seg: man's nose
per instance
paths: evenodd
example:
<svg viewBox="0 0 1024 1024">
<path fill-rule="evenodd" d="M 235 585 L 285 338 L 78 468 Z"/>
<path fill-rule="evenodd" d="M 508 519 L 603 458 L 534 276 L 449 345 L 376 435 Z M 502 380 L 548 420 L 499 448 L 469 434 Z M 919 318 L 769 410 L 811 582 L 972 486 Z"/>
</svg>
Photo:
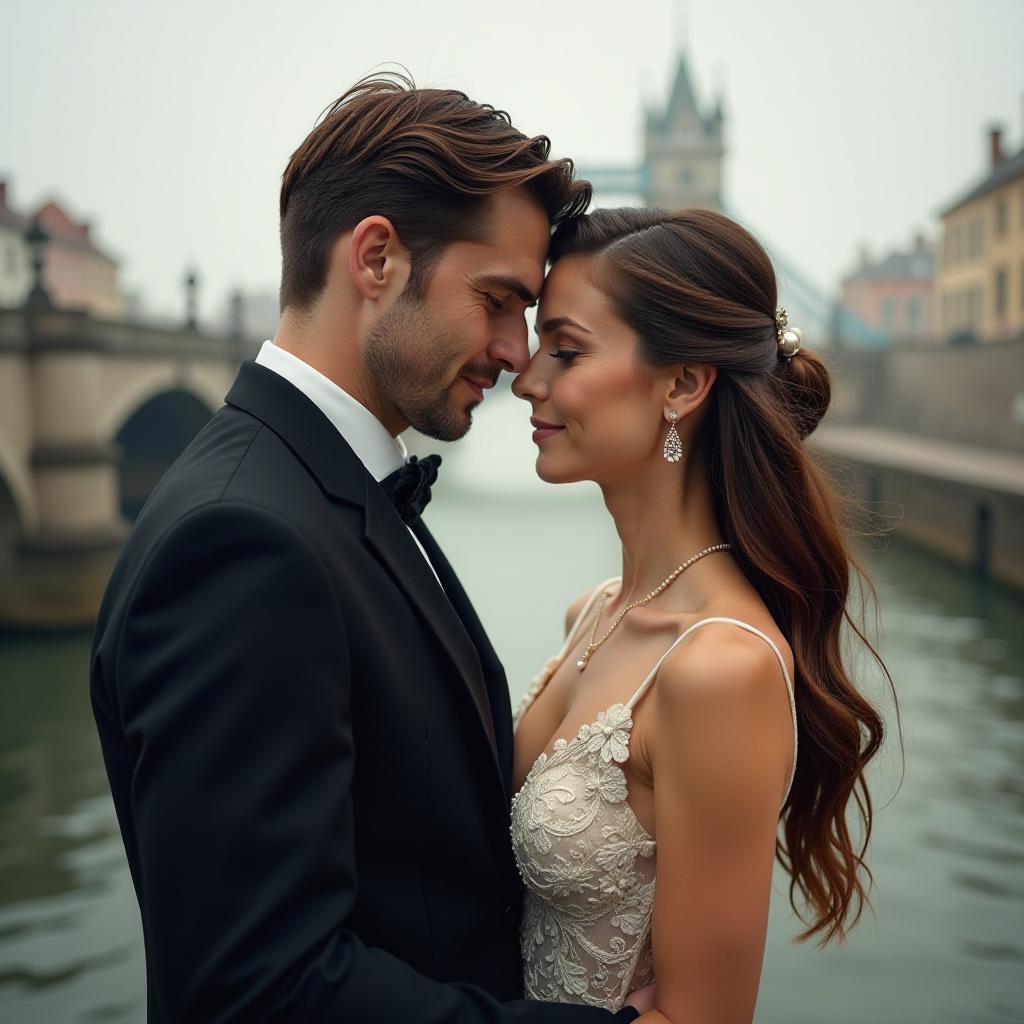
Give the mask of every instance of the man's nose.
<svg viewBox="0 0 1024 1024">
<path fill-rule="evenodd" d="M 497 363 L 510 372 L 522 373 L 530 362 L 527 331 L 525 322 L 515 327 L 508 327 L 497 337 L 493 339 L 487 350 L 488 355 L 493 362 Z"/>
</svg>

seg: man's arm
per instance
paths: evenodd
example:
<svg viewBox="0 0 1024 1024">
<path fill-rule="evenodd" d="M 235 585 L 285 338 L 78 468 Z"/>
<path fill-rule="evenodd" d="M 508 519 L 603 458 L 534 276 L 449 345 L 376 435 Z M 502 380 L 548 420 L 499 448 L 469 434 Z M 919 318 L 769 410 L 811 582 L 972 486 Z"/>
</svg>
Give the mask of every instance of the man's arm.
<svg viewBox="0 0 1024 1024">
<path fill-rule="evenodd" d="M 344 621 L 329 577 L 312 546 L 290 526 L 271 513 L 244 504 L 216 504 L 188 514 L 163 538 L 136 580 L 106 676 L 118 696 L 122 727 L 137 754 L 131 796 L 139 859 L 139 885 L 150 957 L 149 979 L 162 1020 L 195 1022 L 288 1021 L 459 1024 L 599 1024 L 614 1017 L 597 1009 L 523 1001 L 502 1005 L 478 988 L 434 983 L 383 950 L 366 947 L 346 925 L 357 895 L 351 786 L 356 755 L 349 714 L 350 668 Z M 104 642 L 100 658 L 112 656 Z"/>
</svg>

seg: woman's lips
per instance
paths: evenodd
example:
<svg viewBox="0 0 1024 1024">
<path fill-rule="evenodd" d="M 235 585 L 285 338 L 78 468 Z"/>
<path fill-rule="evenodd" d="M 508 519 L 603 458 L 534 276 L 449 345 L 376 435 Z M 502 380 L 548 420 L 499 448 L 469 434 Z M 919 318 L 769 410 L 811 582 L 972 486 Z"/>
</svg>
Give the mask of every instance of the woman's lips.
<svg viewBox="0 0 1024 1024">
<path fill-rule="evenodd" d="M 532 437 L 534 442 L 539 445 L 544 441 L 565 429 L 563 426 L 554 425 L 535 418 L 531 418 L 531 423 L 535 428 Z"/>
</svg>

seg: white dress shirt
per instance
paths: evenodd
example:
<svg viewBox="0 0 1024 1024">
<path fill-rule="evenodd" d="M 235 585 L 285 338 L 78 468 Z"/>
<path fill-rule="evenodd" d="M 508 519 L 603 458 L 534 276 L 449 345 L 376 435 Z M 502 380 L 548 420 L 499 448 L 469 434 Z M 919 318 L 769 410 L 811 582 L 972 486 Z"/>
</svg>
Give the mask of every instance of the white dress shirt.
<svg viewBox="0 0 1024 1024">
<path fill-rule="evenodd" d="M 255 361 L 286 379 L 316 405 L 335 427 L 374 479 L 379 482 L 406 463 L 408 457 L 406 446 L 400 438 L 394 437 L 369 410 L 335 383 L 297 356 L 268 340 L 263 343 Z M 436 572 L 419 540 L 410 530 L 410 534 L 436 577 Z"/>
</svg>

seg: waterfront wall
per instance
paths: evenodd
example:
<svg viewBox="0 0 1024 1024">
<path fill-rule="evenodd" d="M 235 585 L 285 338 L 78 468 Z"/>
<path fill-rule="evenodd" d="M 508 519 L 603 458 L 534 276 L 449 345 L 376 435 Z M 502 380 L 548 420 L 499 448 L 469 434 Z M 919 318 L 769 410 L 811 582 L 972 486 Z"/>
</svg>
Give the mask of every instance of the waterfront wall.
<svg viewBox="0 0 1024 1024">
<path fill-rule="evenodd" d="M 819 447 L 837 459 L 831 462 L 834 475 L 839 478 L 844 489 L 867 513 L 864 529 L 875 535 L 893 533 L 977 574 L 981 578 L 989 578 L 1024 593 L 1024 498 L 996 489 L 920 472 L 900 466 L 882 465 L 869 456 L 853 457 L 838 454 L 832 445 L 833 437 L 826 433 Z"/>
<path fill-rule="evenodd" d="M 905 345 L 872 352 L 841 350 L 826 352 L 835 390 L 832 408 L 811 443 L 829 457 L 854 497 L 867 508 L 874 529 L 895 532 L 976 573 L 1024 592 L 1024 338 L 972 346 Z"/>
<path fill-rule="evenodd" d="M 822 353 L 830 368 L 835 388 L 834 402 L 828 416 L 828 423 L 868 425 L 957 444 L 1004 452 L 1024 453 L 1024 336 L 1011 340 L 964 346 L 910 344 L 872 351 L 833 348 Z"/>
</svg>

